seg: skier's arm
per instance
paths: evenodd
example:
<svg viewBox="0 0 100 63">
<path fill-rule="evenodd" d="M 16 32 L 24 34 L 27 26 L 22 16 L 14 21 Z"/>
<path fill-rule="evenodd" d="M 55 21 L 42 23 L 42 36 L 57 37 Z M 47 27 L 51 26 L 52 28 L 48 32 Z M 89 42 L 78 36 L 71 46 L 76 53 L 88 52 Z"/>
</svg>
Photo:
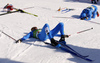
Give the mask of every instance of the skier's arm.
<svg viewBox="0 0 100 63">
<path fill-rule="evenodd" d="M 21 39 L 22 41 L 27 39 L 31 37 L 32 36 L 32 32 L 29 33 L 22 38 Z"/>
<path fill-rule="evenodd" d="M 92 16 L 92 11 L 89 11 L 87 19 L 86 17 L 85 20 L 91 20 Z"/>
<path fill-rule="evenodd" d="M 16 40 L 16 43 L 21 42 L 24 40 L 28 39 L 28 38 L 32 37 L 33 34 L 32 31 L 31 32 L 24 36 L 23 38 Z"/>
<path fill-rule="evenodd" d="M 3 9 L 6 9 L 7 8 L 7 4 L 6 7 L 5 5 Z"/>
</svg>

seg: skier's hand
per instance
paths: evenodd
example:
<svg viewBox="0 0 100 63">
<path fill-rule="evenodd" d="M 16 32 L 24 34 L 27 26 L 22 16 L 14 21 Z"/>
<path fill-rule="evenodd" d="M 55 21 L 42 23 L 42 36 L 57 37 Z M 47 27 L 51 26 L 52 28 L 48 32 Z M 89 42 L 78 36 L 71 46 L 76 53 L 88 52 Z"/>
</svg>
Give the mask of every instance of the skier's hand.
<svg viewBox="0 0 100 63">
<path fill-rule="evenodd" d="M 20 11 L 22 13 L 24 13 L 24 11 L 20 9 L 17 10 Z"/>
<path fill-rule="evenodd" d="M 23 41 L 20 39 L 15 42 L 16 43 L 21 43 Z"/>
<path fill-rule="evenodd" d="M 82 17 L 84 18 L 80 18 L 81 20 L 88 19 L 88 17 Z"/>
<path fill-rule="evenodd" d="M 68 38 L 69 36 L 70 35 L 66 35 L 64 36 Z"/>
</svg>

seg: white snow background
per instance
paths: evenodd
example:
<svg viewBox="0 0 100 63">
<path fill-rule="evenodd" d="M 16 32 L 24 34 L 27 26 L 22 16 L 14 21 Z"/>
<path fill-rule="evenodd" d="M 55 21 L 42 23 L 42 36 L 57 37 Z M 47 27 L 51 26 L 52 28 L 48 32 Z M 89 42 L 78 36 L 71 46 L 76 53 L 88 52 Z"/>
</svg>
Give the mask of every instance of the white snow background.
<svg viewBox="0 0 100 63">
<path fill-rule="evenodd" d="M 47 23 L 49 24 L 51 29 L 53 29 L 59 22 L 63 22 L 64 24 L 64 28 L 65 34 L 73 34 L 68 38 L 66 38 L 66 41 L 69 46 L 78 52 L 83 55 L 89 55 L 88 59 L 89 58 L 95 60 L 92 63 L 100 63 L 100 24 L 92 23 L 93 22 L 94 22 L 100 23 L 100 17 L 95 17 L 97 18 L 90 20 L 93 21 L 91 22 L 78 19 L 64 18 L 54 18 L 54 16 L 61 17 L 71 17 L 75 18 L 79 17 L 79 16 L 83 9 L 87 7 L 92 5 L 96 5 L 98 8 L 99 14 L 100 12 L 100 2 L 97 4 L 91 4 L 90 0 L 83 0 L 79 1 L 75 0 L 0 0 L 0 14 L 4 13 L 5 12 L 1 12 L 3 7 L 8 3 L 13 4 L 14 7 L 22 9 L 25 11 L 38 15 L 38 17 L 36 17 L 32 15 L 27 14 L 18 12 L 1 16 L 0 17 L 0 30 L 4 32 L 12 37 L 17 40 L 21 38 L 29 32 L 30 32 L 31 27 L 36 26 L 39 28 L 42 28 L 45 23 Z M 16 42 L 1 32 L 0 33 L 0 63 L 90 63 L 86 61 L 61 50 L 45 44 L 37 39 L 32 38 L 17 44 L 13 42 Z M 71 8 L 75 9 L 75 10 L 65 13 L 57 12 L 57 10 L 59 7 L 63 8 L 68 7 L 66 8 Z M 93 29 L 79 34 L 73 35 L 76 33 L 83 30 L 91 28 L 93 27 Z M 55 37 L 56 41 L 57 40 L 61 39 L 59 37 Z M 24 8 L 29 8 L 28 10 Z"/>
</svg>

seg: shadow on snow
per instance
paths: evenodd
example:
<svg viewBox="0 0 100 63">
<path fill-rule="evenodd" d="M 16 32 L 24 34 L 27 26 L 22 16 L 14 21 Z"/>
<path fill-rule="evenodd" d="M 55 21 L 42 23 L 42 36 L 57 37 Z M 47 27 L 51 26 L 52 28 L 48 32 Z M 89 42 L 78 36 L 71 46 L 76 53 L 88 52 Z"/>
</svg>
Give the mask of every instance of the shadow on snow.
<svg viewBox="0 0 100 63">
<path fill-rule="evenodd" d="M 5 58 L 0 58 L 0 63 L 22 63 L 24 62 L 15 61 Z"/>
<path fill-rule="evenodd" d="M 68 44 L 68 46 L 69 46 L 76 51 L 85 56 L 85 55 L 89 55 L 88 59 L 89 58 L 91 59 L 95 61 L 93 62 L 96 63 L 100 62 L 99 57 L 100 59 L 100 49 L 99 49 L 85 48 L 81 47 Z M 43 42 L 41 41 L 37 40 L 39 39 L 34 39 L 32 38 L 28 40 L 27 40 L 24 42 L 23 43 L 30 45 L 38 46 L 43 47 L 50 48 L 51 49 L 55 49 L 55 52 L 66 52 L 59 49 L 49 45 L 37 44 L 34 43 L 33 45 L 32 42 L 36 42 L 37 41 L 41 43 Z M 72 56 L 75 58 L 68 58 L 67 60 L 73 61 L 77 63 L 84 63 L 85 62 L 86 63 L 87 61 L 80 59 L 82 58 L 77 58 L 76 56 Z M 94 59 L 97 58 L 99 59 Z M 30 41 L 30 42 L 29 43 L 29 41 Z"/>
</svg>

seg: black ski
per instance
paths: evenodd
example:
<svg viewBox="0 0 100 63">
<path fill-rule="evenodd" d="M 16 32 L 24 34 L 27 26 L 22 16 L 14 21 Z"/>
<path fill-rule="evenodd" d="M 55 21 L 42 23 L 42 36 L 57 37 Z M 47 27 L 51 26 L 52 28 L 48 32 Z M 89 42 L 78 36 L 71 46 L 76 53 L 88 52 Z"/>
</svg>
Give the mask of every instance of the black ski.
<svg viewBox="0 0 100 63">
<path fill-rule="evenodd" d="M 73 49 L 67 45 L 64 45 L 60 43 L 62 46 L 72 51 L 78 55 L 83 56 L 83 55 L 80 54 Z M 52 46 L 52 44 L 45 42 L 43 43 L 48 44 Z M 87 56 L 84 56 L 85 57 L 89 57 L 89 55 L 85 55 Z"/>
<path fill-rule="evenodd" d="M 92 62 L 94 60 L 88 59 L 88 58 L 78 54 L 68 49 L 62 47 L 59 49 L 63 49 L 62 50 L 67 52 L 73 55 L 78 57 L 87 61 Z"/>
<path fill-rule="evenodd" d="M 76 53 L 78 53 L 76 54 L 82 56 L 84 55 L 82 55 L 73 49 L 67 45 L 60 43 L 58 44 L 60 44 L 64 47 Z M 89 55 L 85 55 L 87 56 L 84 56 L 85 57 L 89 57 Z"/>
<path fill-rule="evenodd" d="M 18 12 L 20 11 L 10 11 L 12 12 L 8 12 L 0 14 L 0 16 L 13 13 Z"/>
<path fill-rule="evenodd" d="M 74 50 L 69 49 L 69 46 L 67 49 L 63 44 L 61 48 L 60 46 L 60 49 L 69 53 L 78 57 L 90 62 L 94 61 L 92 60 L 87 58 L 87 56 L 84 56 L 80 54 L 73 51 Z M 43 43 L 53 46 L 52 44 L 45 42 Z M 63 46 L 64 46 L 64 47 L 63 48 Z"/>
</svg>

